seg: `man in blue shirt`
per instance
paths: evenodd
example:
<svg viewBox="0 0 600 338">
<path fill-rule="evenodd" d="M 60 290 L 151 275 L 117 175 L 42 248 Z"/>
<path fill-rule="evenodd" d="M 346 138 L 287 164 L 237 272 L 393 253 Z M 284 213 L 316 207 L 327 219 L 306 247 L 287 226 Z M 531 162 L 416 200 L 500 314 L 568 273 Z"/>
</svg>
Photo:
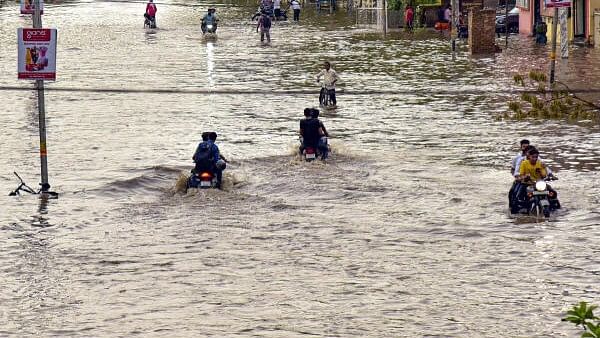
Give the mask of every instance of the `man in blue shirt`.
<svg viewBox="0 0 600 338">
<path fill-rule="evenodd" d="M 217 178 L 217 188 L 221 189 L 222 176 L 222 172 L 226 167 L 226 159 L 220 154 L 218 146 L 215 143 L 217 136 L 217 132 L 204 132 L 202 135 L 202 141 L 198 146 L 194 154 L 193 159 L 196 164 L 194 170 L 195 173 L 200 173 L 204 171 L 209 171 L 214 173 Z"/>
</svg>

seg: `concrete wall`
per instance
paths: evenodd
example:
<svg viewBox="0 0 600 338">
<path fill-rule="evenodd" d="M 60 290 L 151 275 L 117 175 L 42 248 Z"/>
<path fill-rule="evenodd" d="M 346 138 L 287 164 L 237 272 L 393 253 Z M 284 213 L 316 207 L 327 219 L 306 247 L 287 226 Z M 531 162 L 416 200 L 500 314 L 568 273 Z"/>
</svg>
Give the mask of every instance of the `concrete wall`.
<svg viewBox="0 0 600 338">
<path fill-rule="evenodd" d="M 481 10 L 477 9 L 473 9 L 469 11 L 468 20 L 470 26 L 468 42 L 471 54 L 482 54 L 493 53 L 496 51 L 495 38 L 495 9 L 485 9 Z"/>
</svg>

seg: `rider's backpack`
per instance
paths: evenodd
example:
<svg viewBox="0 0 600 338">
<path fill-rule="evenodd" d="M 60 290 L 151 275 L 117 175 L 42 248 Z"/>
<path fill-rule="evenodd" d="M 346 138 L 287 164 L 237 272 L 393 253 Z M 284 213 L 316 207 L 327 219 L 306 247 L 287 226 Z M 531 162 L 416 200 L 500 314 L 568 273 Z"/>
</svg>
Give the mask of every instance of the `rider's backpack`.
<svg viewBox="0 0 600 338">
<path fill-rule="evenodd" d="M 196 164 L 195 168 L 197 172 L 208 170 L 211 170 L 215 159 L 212 158 L 211 144 L 204 142 L 199 145 L 194 157 L 194 160 Z"/>
<path fill-rule="evenodd" d="M 268 15 L 264 15 L 262 18 L 262 25 L 264 29 L 270 29 L 271 27 L 271 20 Z"/>
</svg>

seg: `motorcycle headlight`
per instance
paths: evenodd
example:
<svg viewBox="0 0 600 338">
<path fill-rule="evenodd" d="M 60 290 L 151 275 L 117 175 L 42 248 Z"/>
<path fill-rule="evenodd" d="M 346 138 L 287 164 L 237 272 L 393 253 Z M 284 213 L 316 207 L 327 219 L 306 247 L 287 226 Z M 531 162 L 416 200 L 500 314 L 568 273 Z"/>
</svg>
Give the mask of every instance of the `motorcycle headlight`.
<svg viewBox="0 0 600 338">
<path fill-rule="evenodd" d="M 207 25 L 208 30 L 209 29 L 212 29 L 213 27 L 213 25 Z"/>
<path fill-rule="evenodd" d="M 547 186 L 546 182 L 542 181 L 538 181 L 535 185 L 536 190 L 541 191 L 545 191 Z"/>
</svg>

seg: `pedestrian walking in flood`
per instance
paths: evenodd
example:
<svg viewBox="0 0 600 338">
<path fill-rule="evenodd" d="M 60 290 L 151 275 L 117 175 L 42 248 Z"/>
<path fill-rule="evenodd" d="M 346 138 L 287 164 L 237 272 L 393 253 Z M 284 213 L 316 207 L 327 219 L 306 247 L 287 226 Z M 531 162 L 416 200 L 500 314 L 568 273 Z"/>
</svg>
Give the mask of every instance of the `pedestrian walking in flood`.
<svg viewBox="0 0 600 338">
<path fill-rule="evenodd" d="M 265 42 L 264 41 L 265 35 L 267 39 L 267 43 L 271 43 L 270 32 L 271 24 L 271 20 L 269 16 L 266 11 L 262 11 L 261 16 L 258 21 L 257 28 L 257 33 L 260 29 L 260 36 L 261 42 Z"/>
<path fill-rule="evenodd" d="M 414 11 L 410 5 L 409 4 L 406 8 L 405 13 L 405 27 L 407 31 L 411 32 L 413 31 Z"/>
<path fill-rule="evenodd" d="M 290 3 L 294 13 L 293 20 L 297 22 L 299 21 L 300 12 L 301 6 L 299 0 L 292 0 L 291 3 Z"/>
</svg>

